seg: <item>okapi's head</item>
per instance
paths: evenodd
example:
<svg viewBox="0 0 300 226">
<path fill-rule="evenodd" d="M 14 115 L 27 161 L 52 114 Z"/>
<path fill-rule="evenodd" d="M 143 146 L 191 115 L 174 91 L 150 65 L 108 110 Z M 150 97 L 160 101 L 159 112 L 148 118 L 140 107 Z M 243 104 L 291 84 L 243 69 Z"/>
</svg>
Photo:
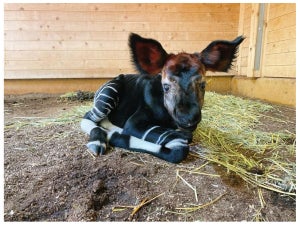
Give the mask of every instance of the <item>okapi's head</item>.
<svg viewBox="0 0 300 226">
<path fill-rule="evenodd" d="M 239 45 L 244 39 L 241 35 L 232 41 L 212 41 L 202 52 L 198 52 L 191 54 L 187 53 L 169 54 L 164 50 L 162 46 L 158 41 L 151 39 L 147 39 L 132 33 L 129 38 L 129 44 L 133 61 L 136 68 L 142 74 L 156 75 L 160 73 L 162 77 L 161 81 L 161 85 L 164 95 L 164 104 L 169 113 L 175 121 L 179 128 L 185 130 L 194 131 L 201 119 L 201 109 L 204 101 L 205 85 L 204 78 L 206 71 L 214 71 L 226 72 L 230 69 L 232 62 L 236 57 L 237 50 Z"/>
</svg>

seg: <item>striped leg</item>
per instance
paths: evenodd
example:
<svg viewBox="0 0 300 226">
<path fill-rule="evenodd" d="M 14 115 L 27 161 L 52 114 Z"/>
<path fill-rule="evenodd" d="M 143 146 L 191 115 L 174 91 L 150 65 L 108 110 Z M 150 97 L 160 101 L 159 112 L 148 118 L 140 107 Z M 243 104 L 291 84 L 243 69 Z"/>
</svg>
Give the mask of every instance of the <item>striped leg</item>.
<svg viewBox="0 0 300 226">
<path fill-rule="evenodd" d="M 154 153 L 154 155 L 167 161 L 175 163 L 181 162 L 187 156 L 189 151 L 189 147 L 188 143 L 192 140 L 192 134 L 172 129 L 168 129 L 160 126 L 149 126 L 147 130 L 143 132 L 140 131 L 142 135 L 141 139 L 159 145 L 163 147 L 158 153 Z"/>
<path fill-rule="evenodd" d="M 184 146 L 191 142 L 192 138 L 192 134 L 178 130 L 170 129 L 159 126 L 150 126 L 143 132 L 141 131 L 142 135 L 141 139 L 165 146 L 168 148 L 172 148 L 178 146 Z"/>
<path fill-rule="evenodd" d="M 85 132 L 90 136 L 87 146 L 89 150 L 93 155 L 97 156 L 104 153 L 106 149 L 107 137 L 107 131 L 103 128 L 99 127 L 98 125 L 103 119 L 107 118 L 108 114 L 115 108 L 117 107 L 119 100 L 119 94 L 122 89 L 122 76 L 119 76 L 103 85 L 95 94 L 94 101 L 94 105 L 92 109 L 86 113 L 84 117 L 81 122 L 81 129 Z"/>
<path fill-rule="evenodd" d="M 101 127 L 105 128 L 108 132 L 107 134 L 110 145 L 117 147 L 119 147 L 133 151 L 148 153 L 153 155 L 166 161 L 174 163 L 178 163 L 185 159 L 187 155 L 189 150 L 188 141 L 183 138 L 183 139 L 173 135 L 178 133 L 176 132 L 170 132 L 169 136 L 168 134 L 161 143 L 163 143 L 166 145 L 163 145 L 149 141 L 124 133 L 124 130 L 111 124 L 106 118 L 105 120 L 101 121 Z"/>
<path fill-rule="evenodd" d="M 189 147 L 188 143 L 192 140 L 192 133 L 189 133 L 169 128 L 165 128 L 160 126 L 154 125 L 148 120 L 152 117 L 142 110 L 135 113 L 126 123 L 124 127 L 123 131 L 121 135 L 126 135 L 133 136 L 137 138 L 136 140 L 132 139 L 128 142 L 127 146 L 131 147 L 139 145 L 141 147 L 138 151 L 142 152 L 146 152 L 165 160 L 170 162 L 177 163 L 185 159 L 189 151 Z M 116 142 L 114 145 L 121 145 Z M 116 135 L 115 138 L 119 136 L 120 141 L 120 135 Z"/>
<path fill-rule="evenodd" d="M 119 147 L 135 151 L 140 151 L 145 150 L 147 153 L 147 150 L 152 150 L 153 152 L 157 152 L 161 149 L 161 145 L 159 145 L 146 141 L 140 139 L 130 135 L 124 134 L 123 133 L 123 129 L 116 126 L 111 123 L 108 119 L 104 119 L 100 124 L 101 128 L 105 129 L 107 132 L 107 137 L 109 142 L 112 146 Z"/>
</svg>

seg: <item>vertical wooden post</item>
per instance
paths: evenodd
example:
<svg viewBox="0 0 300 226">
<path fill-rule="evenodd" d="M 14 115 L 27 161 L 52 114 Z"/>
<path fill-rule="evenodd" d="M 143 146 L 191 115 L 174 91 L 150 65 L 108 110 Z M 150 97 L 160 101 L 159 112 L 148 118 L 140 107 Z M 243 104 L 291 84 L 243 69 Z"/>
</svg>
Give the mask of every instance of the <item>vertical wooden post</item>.
<svg viewBox="0 0 300 226">
<path fill-rule="evenodd" d="M 257 29 L 259 13 L 259 4 L 255 3 L 252 4 L 251 17 L 250 32 L 249 41 L 248 58 L 247 77 L 254 77 L 254 66 L 256 45 Z"/>
<path fill-rule="evenodd" d="M 238 35 L 244 35 L 244 24 L 245 8 L 245 4 L 241 3 L 240 2 L 240 7 L 239 20 Z M 242 60 L 242 56 L 240 53 L 237 59 L 237 74 L 240 75 L 242 74 L 241 69 Z"/>
<path fill-rule="evenodd" d="M 254 65 L 254 77 L 262 77 L 263 61 L 265 52 L 264 52 L 266 41 L 266 37 L 267 31 L 266 33 L 268 17 L 269 7 L 270 4 L 260 3 L 259 6 L 260 7 L 259 12 L 259 18 L 257 28 L 256 48 L 255 54 Z"/>
<path fill-rule="evenodd" d="M 261 62 L 260 73 L 260 77 L 264 77 L 264 74 L 266 74 L 262 71 L 265 70 L 265 66 L 264 68 L 265 62 L 265 51 L 267 46 L 267 42 L 268 26 L 269 17 L 270 7 L 270 5 L 272 4 L 268 3 L 265 8 L 264 22 L 263 27 L 264 25 L 263 38 L 263 42 L 262 49 Z"/>
<path fill-rule="evenodd" d="M 248 62 L 247 75 L 247 77 L 261 77 L 262 71 L 263 59 L 265 42 L 266 28 L 267 23 L 266 22 L 267 17 L 269 9 L 269 4 L 267 5 L 263 3 L 258 3 L 260 4 L 255 3 L 257 4 L 252 4 L 251 20 L 250 33 Z"/>
</svg>

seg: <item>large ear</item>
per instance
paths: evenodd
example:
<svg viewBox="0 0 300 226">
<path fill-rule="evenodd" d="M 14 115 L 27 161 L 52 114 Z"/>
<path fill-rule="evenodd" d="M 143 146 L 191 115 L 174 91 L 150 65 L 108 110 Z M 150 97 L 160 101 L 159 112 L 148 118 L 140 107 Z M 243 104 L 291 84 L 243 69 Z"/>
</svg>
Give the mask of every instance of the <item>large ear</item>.
<svg viewBox="0 0 300 226">
<path fill-rule="evenodd" d="M 133 33 L 131 33 L 129 37 L 129 45 L 131 53 L 132 60 L 136 68 L 139 72 L 143 74 L 144 73 L 152 75 L 155 75 L 159 73 L 162 69 L 166 61 L 168 56 L 167 52 L 163 49 L 162 45 L 157 41 L 152 39 L 147 39 Z"/>
<path fill-rule="evenodd" d="M 238 37 L 232 41 L 226 41 L 222 40 L 218 41 L 214 41 L 207 46 L 200 54 L 200 58 L 201 62 L 205 65 L 206 69 L 206 70 L 215 71 L 227 72 L 230 68 L 232 65 L 233 60 L 236 58 L 236 52 L 237 54 L 239 44 L 245 39 L 243 36 Z"/>
</svg>

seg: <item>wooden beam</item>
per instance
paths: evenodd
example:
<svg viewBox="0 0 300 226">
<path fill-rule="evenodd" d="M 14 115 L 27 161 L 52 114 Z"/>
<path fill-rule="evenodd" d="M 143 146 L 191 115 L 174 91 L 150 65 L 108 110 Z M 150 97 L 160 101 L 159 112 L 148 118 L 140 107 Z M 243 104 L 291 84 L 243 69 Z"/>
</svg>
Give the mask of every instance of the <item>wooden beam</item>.
<svg viewBox="0 0 300 226">
<path fill-rule="evenodd" d="M 65 79 L 16 79 L 15 80 L 9 79 L 4 80 L 4 95 L 13 94 L 17 94 L 40 93 L 45 93 L 58 94 L 80 90 L 85 91 L 95 91 L 103 84 L 109 80 L 109 78 L 81 78 Z M 222 93 L 230 93 L 230 89 L 232 76 L 207 76 L 206 80 L 207 82 L 207 90 Z"/>
<path fill-rule="evenodd" d="M 247 77 L 253 77 L 255 76 L 254 69 L 255 55 L 256 45 L 257 29 L 259 13 L 259 4 L 255 3 L 253 3 L 251 9 L 251 14 L 250 31 L 248 53 L 247 73 Z"/>
<path fill-rule="evenodd" d="M 237 95 L 253 98 L 260 99 L 272 103 L 285 105 L 289 106 L 296 107 L 296 80 L 288 78 L 255 78 L 237 77 L 233 77 L 231 85 L 232 94 Z"/>
</svg>

